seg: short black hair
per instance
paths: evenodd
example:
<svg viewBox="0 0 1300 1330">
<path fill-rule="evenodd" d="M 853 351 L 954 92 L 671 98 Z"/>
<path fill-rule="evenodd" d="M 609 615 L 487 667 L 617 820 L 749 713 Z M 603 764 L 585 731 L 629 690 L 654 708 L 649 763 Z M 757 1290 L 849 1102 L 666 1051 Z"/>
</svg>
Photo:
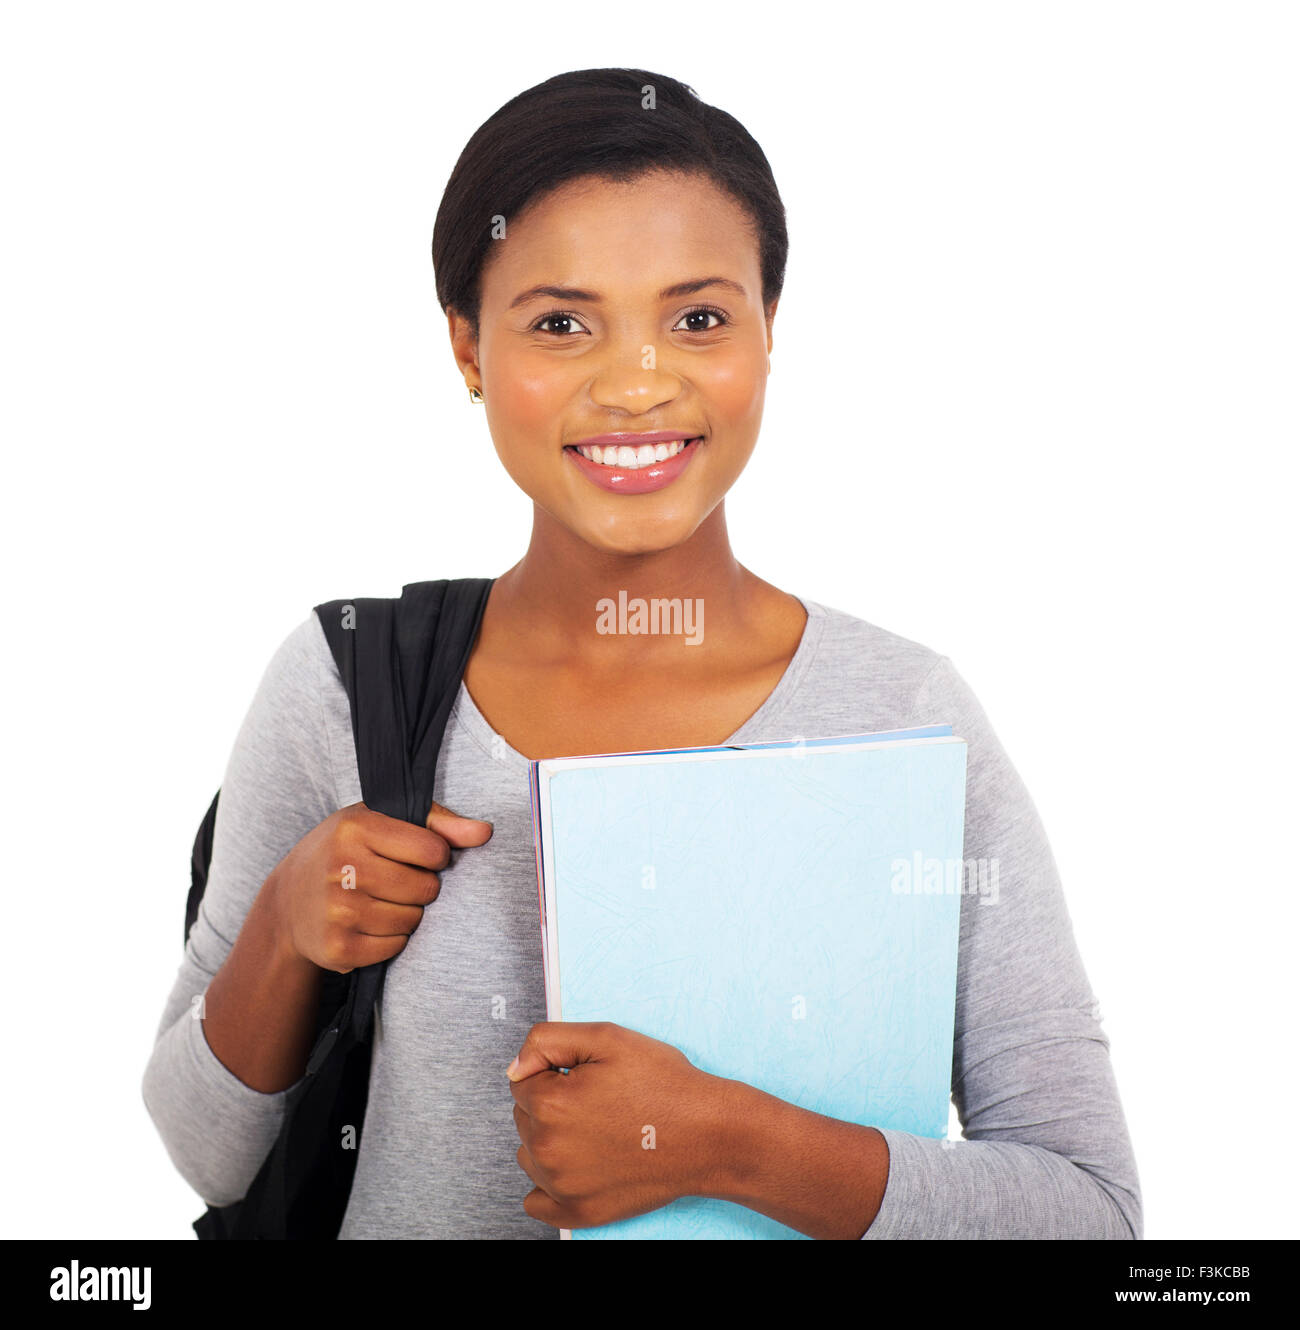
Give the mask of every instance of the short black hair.
<svg viewBox="0 0 1300 1330">
<path fill-rule="evenodd" d="M 752 219 L 758 238 L 765 309 L 781 294 L 788 250 L 785 212 L 768 160 L 750 133 L 731 115 L 702 101 L 690 86 L 666 76 L 639 69 L 605 68 L 565 72 L 527 89 L 503 105 L 470 138 L 451 173 L 436 216 L 431 245 L 437 297 L 444 311 L 454 307 L 468 322 L 478 338 L 482 272 L 488 254 L 494 217 L 515 218 L 533 200 L 572 179 L 590 176 L 623 182 L 655 170 L 701 171 L 737 200 Z"/>
</svg>

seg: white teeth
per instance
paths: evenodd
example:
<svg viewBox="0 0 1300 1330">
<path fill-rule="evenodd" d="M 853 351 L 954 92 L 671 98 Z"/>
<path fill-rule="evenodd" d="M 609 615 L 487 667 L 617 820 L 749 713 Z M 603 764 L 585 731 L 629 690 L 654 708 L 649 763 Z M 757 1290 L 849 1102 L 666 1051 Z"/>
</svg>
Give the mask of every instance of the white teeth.
<svg viewBox="0 0 1300 1330">
<path fill-rule="evenodd" d="M 577 450 L 584 458 L 602 465 L 631 470 L 643 468 L 657 462 L 665 461 L 681 452 L 687 444 L 687 440 L 677 440 L 668 444 L 642 445 L 638 447 L 610 445 L 603 448 L 599 445 L 579 446 Z"/>
</svg>

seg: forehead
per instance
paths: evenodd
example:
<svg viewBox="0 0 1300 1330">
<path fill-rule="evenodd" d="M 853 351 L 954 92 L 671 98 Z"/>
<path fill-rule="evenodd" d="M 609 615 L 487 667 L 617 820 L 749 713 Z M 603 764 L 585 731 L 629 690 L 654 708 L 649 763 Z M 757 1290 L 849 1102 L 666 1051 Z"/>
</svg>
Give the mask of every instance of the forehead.
<svg viewBox="0 0 1300 1330">
<path fill-rule="evenodd" d="M 517 291 L 542 282 L 632 293 L 660 289 L 675 282 L 708 274 L 727 276 L 740 282 L 758 298 L 759 252 L 757 234 L 743 206 L 705 175 L 656 172 L 618 183 L 588 177 L 565 183 L 528 206 L 516 219 L 506 219 L 506 237 L 492 242 L 482 280 L 483 305 L 508 304 Z"/>
</svg>

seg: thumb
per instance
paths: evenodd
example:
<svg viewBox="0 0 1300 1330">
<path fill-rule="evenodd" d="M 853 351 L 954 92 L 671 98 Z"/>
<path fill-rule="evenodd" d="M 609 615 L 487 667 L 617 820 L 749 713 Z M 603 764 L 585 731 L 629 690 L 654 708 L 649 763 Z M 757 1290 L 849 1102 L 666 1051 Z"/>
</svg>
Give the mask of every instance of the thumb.
<svg viewBox="0 0 1300 1330">
<path fill-rule="evenodd" d="M 435 801 L 431 805 L 429 813 L 426 818 L 426 827 L 447 840 L 449 844 L 459 848 L 483 845 L 493 835 L 493 825 L 489 822 L 458 815 Z"/>
<path fill-rule="evenodd" d="M 583 1062 L 598 1061 L 610 1051 L 606 1024 L 600 1023 L 566 1022 L 538 1022 L 530 1030 L 517 1056 L 507 1069 L 507 1075 L 512 1082 L 551 1068 L 571 1068 Z"/>
</svg>

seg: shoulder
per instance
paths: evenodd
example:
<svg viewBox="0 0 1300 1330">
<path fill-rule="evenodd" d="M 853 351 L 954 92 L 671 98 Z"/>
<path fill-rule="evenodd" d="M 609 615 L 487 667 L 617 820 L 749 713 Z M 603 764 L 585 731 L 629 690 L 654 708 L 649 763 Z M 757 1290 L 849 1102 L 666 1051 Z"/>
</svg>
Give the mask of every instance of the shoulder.
<svg viewBox="0 0 1300 1330">
<path fill-rule="evenodd" d="M 800 597 L 809 613 L 809 628 L 815 635 L 810 681 L 818 691 L 871 697 L 880 728 L 951 723 L 955 732 L 971 740 L 977 749 L 997 748 L 997 741 L 980 701 L 948 654 L 847 612 Z"/>
<path fill-rule="evenodd" d="M 312 611 L 283 636 L 270 657 L 262 675 L 259 691 L 281 697 L 291 695 L 310 696 L 319 692 L 323 681 L 331 676 L 342 686 L 336 665 L 322 626 L 316 613 Z"/>
<path fill-rule="evenodd" d="M 260 818 L 263 809 L 274 808 L 281 817 L 285 798 L 294 809 L 307 810 L 317 821 L 340 806 L 336 791 L 352 784 L 355 764 L 352 760 L 350 702 L 318 617 L 312 610 L 282 637 L 267 662 L 231 753 L 221 795 L 222 807 L 244 800 L 246 818 Z"/>
<path fill-rule="evenodd" d="M 903 711 L 920 700 L 928 689 L 950 683 L 957 676 L 948 657 L 935 649 L 845 611 L 800 597 L 809 614 L 809 629 L 814 633 L 817 668 L 849 685 L 869 684 L 873 691 L 894 697 Z"/>
<path fill-rule="evenodd" d="M 350 712 L 346 689 L 319 619 L 313 610 L 281 637 L 264 666 L 244 722 L 242 738 L 258 751 L 296 749 L 332 742 L 342 722 L 350 726 Z"/>
</svg>

